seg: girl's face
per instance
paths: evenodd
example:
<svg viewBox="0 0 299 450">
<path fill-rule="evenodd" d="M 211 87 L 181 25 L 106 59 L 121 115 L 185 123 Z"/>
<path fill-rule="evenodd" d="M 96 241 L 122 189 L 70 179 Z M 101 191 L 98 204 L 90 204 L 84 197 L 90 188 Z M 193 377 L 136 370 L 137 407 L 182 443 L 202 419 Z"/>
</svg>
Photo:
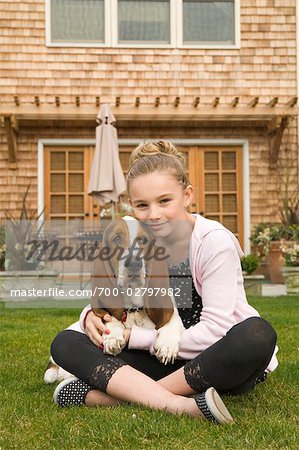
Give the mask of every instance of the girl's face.
<svg viewBox="0 0 299 450">
<path fill-rule="evenodd" d="M 135 217 L 139 220 L 144 221 L 154 234 L 162 237 L 168 235 L 171 231 L 171 221 L 175 221 L 186 220 L 186 213 L 185 208 L 191 203 L 193 194 L 193 189 L 191 185 L 184 190 L 172 174 L 157 171 L 149 174 L 139 176 L 130 182 L 129 190 L 130 200 L 134 210 Z"/>
</svg>

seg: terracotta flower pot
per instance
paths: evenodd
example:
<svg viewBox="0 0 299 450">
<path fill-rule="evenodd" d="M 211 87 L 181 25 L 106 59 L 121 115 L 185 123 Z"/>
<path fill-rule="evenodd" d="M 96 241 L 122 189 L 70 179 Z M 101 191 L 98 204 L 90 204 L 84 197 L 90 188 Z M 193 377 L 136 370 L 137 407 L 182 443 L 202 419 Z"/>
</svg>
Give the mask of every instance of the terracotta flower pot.
<svg viewBox="0 0 299 450">
<path fill-rule="evenodd" d="M 284 264 L 284 261 L 281 249 L 281 242 L 279 241 L 274 241 L 269 244 L 271 245 L 270 246 L 269 251 L 267 257 L 267 263 L 269 270 L 270 279 L 273 283 L 282 284 L 284 283 L 283 273 L 282 272 L 282 268 Z"/>
</svg>

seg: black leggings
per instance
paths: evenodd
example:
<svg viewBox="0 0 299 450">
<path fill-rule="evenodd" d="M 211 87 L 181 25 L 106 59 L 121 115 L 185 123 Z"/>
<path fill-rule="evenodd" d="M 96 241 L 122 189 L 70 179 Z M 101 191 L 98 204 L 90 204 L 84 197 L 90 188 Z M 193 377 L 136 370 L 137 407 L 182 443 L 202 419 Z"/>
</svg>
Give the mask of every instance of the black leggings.
<svg viewBox="0 0 299 450">
<path fill-rule="evenodd" d="M 127 364 L 157 381 L 184 366 L 184 374 L 186 381 L 195 392 L 204 392 L 209 386 L 214 386 L 218 392 L 237 395 L 251 390 L 255 385 L 258 379 L 262 376 L 272 357 L 276 343 L 276 333 L 272 326 L 265 320 L 259 317 L 251 317 L 231 328 L 226 335 L 191 361 L 181 360 L 176 360 L 174 364 L 163 365 L 147 351 L 133 350 L 124 349 L 118 357 L 112 357 L 104 354 L 102 350 L 95 346 L 86 335 L 75 331 L 65 330 L 58 334 L 51 345 L 51 354 L 57 364 L 94 388 L 105 392 L 110 379 L 117 369 Z"/>
</svg>

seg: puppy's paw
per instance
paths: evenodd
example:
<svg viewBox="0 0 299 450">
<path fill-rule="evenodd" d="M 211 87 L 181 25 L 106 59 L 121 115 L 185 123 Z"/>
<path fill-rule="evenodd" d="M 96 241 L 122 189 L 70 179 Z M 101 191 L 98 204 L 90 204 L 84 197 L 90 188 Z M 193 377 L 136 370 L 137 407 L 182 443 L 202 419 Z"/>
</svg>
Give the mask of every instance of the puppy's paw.
<svg viewBox="0 0 299 450">
<path fill-rule="evenodd" d="M 103 335 L 103 341 L 104 353 L 107 354 L 115 356 L 119 354 L 125 346 L 126 344 L 125 337 L 122 329 L 116 328 L 115 328 L 111 330 L 109 335 Z"/>
<path fill-rule="evenodd" d="M 180 336 L 175 336 L 169 335 L 166 330 L 161 330 L 161 331 L 155 341 L 154 348 L 156 352 L 156 356 L 159 361 L 163 364 L 173 363 L 177 357 L 179 350 L 179 346 Z"/>
</svg>

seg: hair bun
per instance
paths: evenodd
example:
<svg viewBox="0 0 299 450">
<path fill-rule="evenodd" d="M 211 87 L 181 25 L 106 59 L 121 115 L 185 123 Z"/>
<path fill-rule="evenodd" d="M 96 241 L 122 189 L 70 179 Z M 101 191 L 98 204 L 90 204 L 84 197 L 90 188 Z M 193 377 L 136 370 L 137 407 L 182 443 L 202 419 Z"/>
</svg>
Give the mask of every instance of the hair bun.
<svg viewBox="0 0 299 450">
<path fill-rule="evenodd" d="M 162 140 L 157 141 L 151 141 L 144 143 L 140 144 L 137 148 L 134 149 L 130 157 L 129 164 L 131 166 L 137 161 L 144 157 L 149 156 L 161 154 L 167 155 L 175 158 L 185 165 L 186 162 L 183 153 L 178 150 L 170 141 Z"/>
</svg>

